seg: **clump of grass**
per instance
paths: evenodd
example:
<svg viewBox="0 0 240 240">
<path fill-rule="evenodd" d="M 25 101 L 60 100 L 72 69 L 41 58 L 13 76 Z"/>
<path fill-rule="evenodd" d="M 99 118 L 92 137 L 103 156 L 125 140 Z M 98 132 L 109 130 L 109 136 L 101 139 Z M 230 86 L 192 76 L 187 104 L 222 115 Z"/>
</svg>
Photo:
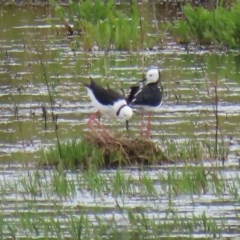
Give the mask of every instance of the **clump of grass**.
<svg viewBox="0 0 240 240">
<path fill-rule="evenodd" d="M 20 183 L 24 190 L 28 193 L 34 198 L 40 194 L 41 181 L 40 174 L 38 172 L 32 173 L 34 174 L 29 173 L 27 177 L 23 177 L 20 179 Z"/>
<path fill-rule="evenodd" d="M 168 158 L 156 143 L 152 142 L 151 140 L 140 138 L 132 138 L 134 139 L 129 138 L 114 136 L 109 137 L 109 136 L 99 138 L 96 134 L 92 134 L 88 136 L 87 140 L 94 146 L 101 149 L 104 153 L 106 165 L 115 166 L 122 165 L 120 166 L 143 165 L 157 164 L 168 161 Z"/>
<path fill-rule="evenodd" d="M 41 151 L 41 155 L 40 159 L 39 164 L 44 166 L 55 167 L 63 169 L 74 169 L 78 168 L 83 169 L 89 168 L 92 165 L 96 166 L 101 166 L 104 161 L 103 151 L 99 148 L 95 148 L 87 143 L 89 142 L 82 140 L 76 139 L 74 140 L 70 140 L 64 143 L 61 143 L 61 153 L 60 155 L 58 145 L 49 148 Z"/>
<path fill-rule="evenodd" d="M 211 179 L 209 175 L 211 174 L 201 165 L 199 166 L 194 166 L 188 165 L 186 164 L 183 168 L 182 172 L 176 169 L 169 171 L 167 176 L 163 176 L 159 175 L 159 179 L 162 185 L 166 185 L 168 193 L 169 194 L 179 195 L 182 194 L 195 194 L 206 193 L 208 190 L 209 184 L 208 180 Z"/>
<path fill-rule="evenodd" d="M 194 238 L 182 237 L 184 238 L 178 237 L 172 237 L 174 233 L 179 233 L 182 229 L 184 233 L 191 235 L 198 230 L 203 229 L 207 235 L 211 236 L 215 238 L 220 236 L 220 228 L 217 224 L 215 220 L 208 216 L 203 212 L 200 216 L 192 214 L 192 219 L 187 216 L 183 216 L 174 211 L 174 210 L 169 213 L 167 213 L 165 218 L 160 221 L 155 220 L 150 218 L 146 213 L 142 212 L 137 212 L 131 209 L 127 210 L 127 216 L 130 223 L 131 232 L 136 234 L 135 239 L 139 239 L 139 234 L 142 238 L 142 236 L 149 236 L 150 231 L 153 236 L 161 234 L 167 236 L 160 239 L 192 239 Z"/>
<path fill-rule="evenodd" d="M 221 138 L 221 142 L 212 141 L 204 140 L 200 141 L 194 137 L 192 138 L 181 140 L 163 140 L 162 146 L 163 144 L 164 148 L 163 149 L 166 156 L 173 162 L 188 162 L 190 161 L 201 162 L 206 159 L 211 160 L 216 160 L 217 159 L 222 161 L 223 163 L 227 158 L 228 153 L 229 149 L 227 147 L 225 142 Z M 216 148 L 216 144 L 217 146 L 217 151 Z"/>
<path fill-rule="evenodd" d="M 61 144 L 61 153 L 60 155 L 58 146 L 54 146 L 46 150 L 42 150 L 41 155 L 40 165 L 47 166 L 52 166 L 59 167 L 63 169 L 74 169 L 78 168 L 83 169 L 88 169 L 92 167 L 96 168 L 124 166 L 143 165 L 159 164 L 168 161 L 168 159 L 157 144 L 149 140 L 143 139 L 130 139 L 122 137 L 103 135 L 100 138 L 98 134 L 91 134 L 81 140 L 72 140 Z"/>
<path fill-rule="evenodd" d="M 165 140 L 163 141 L 165 154 L 167 154 L 171 160 L 175 162 L 178 161 L 185 161 L 183 162 L 190 161 L 201 161 L 205 158 L 207 159 L 209 155 L 208 154 L 205 148 L 202 143 L 193 138 L 194 139 L 180 140 Z"/>
<path fill-rule="evenodd" d="M 74 216 L 70 215 L 70 217 L 68 225 L 69 231 L 72 238 L 73 239 L 91 239 L 88 235 L 92 230 L 92 226 L 90 221 L 87 216 L 82 215 L 80 216 Z"/>
</svg>

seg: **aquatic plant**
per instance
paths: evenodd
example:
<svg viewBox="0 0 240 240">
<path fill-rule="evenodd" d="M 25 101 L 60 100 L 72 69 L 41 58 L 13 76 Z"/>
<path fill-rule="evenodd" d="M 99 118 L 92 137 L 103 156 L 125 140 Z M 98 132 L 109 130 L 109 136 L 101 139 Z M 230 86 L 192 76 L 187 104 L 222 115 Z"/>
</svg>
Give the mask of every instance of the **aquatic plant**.
<svg viewBox="0 0 240 240">
<path fill-rule="evenodd" d="M 142 47 L 145 35 L 144 27 L 140 20 L 140 16 L 138 8 L 137 1 L 131 1 L 129 11 L 123 12 L 117 8 L 115 1 L 111 0 L 106 1 L 96 0 L 95 1 L 87 0 L 85 1 L 77 1 L 79 2 L 71 1 L 69 3 L 69 10 L 59 5 L 54 1 L 52 1 L 58 20 L 62 22 L 66 25 L 66 18 L 71 23 L 73 23 L 73 28 L 72 33 L 77 32 L 81 35 L 74 38 L 81 47 L 86 50 L 91 50 L 95 43 L 99 49 L 107 51 L 111 49 L 122 50 L 136 50 Z"/>
<path fill-rule="evenodd" d="M 158 221 L 158 219 L 151 218 L 145 213 L 132 210 L 127 210 L 128 217 L 130 224 L 131 230 L 136 234 L 134 239 L 140 237 L 148 236 L 149 232 L 154 236 L 161 234 L 166 235 L 166 239 L 174 239 L 175 237 L 173 233 L 178 232 L 181 228 L 186 235 L 187 233 L 190 238 L 196 229 L 199 229 L 199 231 L 204 230 L 205 234 L 214 237 L 220 237 L 220 229 L 217 224 L 215 220 L 208 216 L 204 212 L 200 216 L 192 214 L 191 219 L 189 216 L 185 216 L 181 215 L 174 211 L 170 211 L 162 221 Z M 186 239 L 186 237 L 180 238 L 177 239 Z"/>
<path fill-rule="evenodd" d="M 0 236 L 3 240 L 4 236 L 4 226 L 6 226 L 5 223 L 4 219 L 4 215 L 1 211 L 0 216 Z"/>
<path fill-rule="evenodd" d="M 202 220 L 202 224 L 204 228 L 204 231 L 210 233 L 212 233 L 214 238 L 221 235 L 219 233 L 220 231 L 220 230 L 218 226 L 215 221 L 211 218 L 206 216 L 206 214 L 204 211 L 203 214 L 201 216 Z"/>
<path fill-rule="evenodd" d="M 179 169 L 177 166 L 171 167 L 166 175 L 158 174 L 158 179 L 165 193 L 165 194 L 169 196 L 169 203 L 171 206 L 171 201 L 173 197 L 177 195 L 188 194 L 192 195 L 197 194 L 205 194 L 210 193 L 219 196 L 227 192 L 235 198 L 238 196 L 237 186 L 239 186 L 239 183 L 227 185 L 225 177 L 218 169 L 213 166 L 209 168 L 201 164 L 197 165 L 194 165 L 190 163 L 186 163 L 184 166 Z"/>
<path fill-rule="evenodd" d="M 219 111 L 219 105 L 221 100 L 220 97 L 220 88 L 222 84 L 222 78 L 225 78 L 231 75 L 231 68 L 222 68 L 221 66 L 222 62 L 222 58 L 226 56 L 220 56 L 216 54 L 212 54 L 205 63 L 202 67 L 202 70 L 206 87 L 207 94 L 205 97 L 205 101 L 209 102 L 212 106 L 212 108 L 214 119 L 214 143 L 211 143 L 211 141 L 207 140 L 204 141 L 206 146 L 208 146 L 209 151 L 209 155 L 216 159 L 221 160 L 223 164 L 227 158 L 228 150 L 227 144 L 224 140 L 224 130 L 222 129 L 222 125 L 220 116 Z M 207 128 L 206 131 L 207 133 Z"/>
<path fill-rule="evenodd" d="M 53 174 L 52 183 L 52 187 L 53 193 L 55 193 L 60 197 L 66 198 L 74 196 L 76 193 L 75 184 L 73 180 L 67 179 L 66 174 L 64 171 L 57 171 Z"/>
<path fill-rule="evenodd" d="M 201 162 L 204 158 L 208 158 L 209 154 L 207 153 L 207 149 L 202 143 L 202 142 L 195 138 L 188 138 L 190 139 L 182 140 L 168 140 L 162 139 L 162 144 L 164 148 L 164 152 L 168 157 L 170 159 L 175 162 L 179 161 L 183 161 L 187 162 L 188 161 L 196 161 Z"/>
<path fill-rule="evenodd" d="M 88 240 L 92 239 L 92 235 L 90 234 L 92 226 L 90 221 L 87 216 L 83 215 L 77 216 L 73 216 L 71 214 L 68 222 L 67 225 L 68 226 L 71 237 L 71 239 L 82 240 L 80 239 Z"/>
<path fill-rule="evenodd" d="M 53 146 L 47 149 L 42 149 L 41 153 L 41 157 L 39 163 L 41 165 L 51 166 L 55 166 L 61 169 L 74 169 L 78 168 L 80 169 L 84 169 L 88 168 L 92 166 L 97 168 L 103 165 L 104 159 L 103 151 L 97 148 L 93 148 L 88 142 L 77 139 L 73 139 L 61 144 L 61 155 L 60 155 L 58 146 Z"/>
<path fill-rule="evenodd" d="M 183 43 L 188 44 L 191 42 L 202 45 L 208 45 L 212 44 L 217 45 L 224 46 L 232 48 L 236 48 L 240 46 L 240 40 L 239 21 L 238 17 L 240 13 L 240 5 L 237 0 L 230 8 L 226 8 L 220 4 L 213 10 L 208 10 L 202 6 L 196 7 L 191 6 L 190 4 L 186 4 L 183 8 L 183 14 L 185 16 L 181 19 L 176 21 L 172 26 L 172 30 L 175 36 Z"/>
<path fill-rule="evenodd" d="M 139 180 L 140 186 L 139 186 L 141 190 L 140 191 L 142 195 L 146 197 L 150 197 L 157 196 L 158 193 L 154 184 L 154 183 L 148 174 L 145 174 L 139 178 Z"/>
<path fill-rule="evenodd" d="M 59 136 L 58 129 L 58 115 L 55 113 L 54 108 L 54 100 L 52 92 L 50 86 L 49 79 L 46 68 L 41 56 L 40 51 L 36 48 L 37 53 L 38 57 L 42 71 L 44 79 L 45 84 L 46 84 L 49 100 L 51 108 L 51 110 L 52 122 L 54 126 L 54 130 L 57 141 L 58 148 L 60 156 L 61 156 L 61 148 Z M 47 121 L 47 112 L 46 108 L 44 104 L 42 104 L 42 111 L 45 124 L 45 129 L 46 131 Z"/>
<path fill-rule="evenodd" d="M 91 168 L 89 169 L 83 173 L 82 180 L 81 178 L 82 183 L 80 184 L 81 188 L 85 188 L 89 190 L 93 195 L 94 196 L 96 196 L 104 192 L 105 192 L 109 191 L 108 187 L 107 180 L 104 176 L 100 175 L 95 168 Z"/>
<path fill-rule="evenodd" d="M 208 187 L 208 173 L 204 167 L 202 166 L 192 166 L 187 164 L 183 167 L 182 171 L 178 171 L 180 170 L 174 168 L 168 172 L 167 176 L 163 176 L 159 173 L 159 180 L 161 184 L 166 185 L 165 191 L 169 194 L 179 195 L 184 194 L 199 194 L 207 191 Z"/>
<path fill-rule="evenodd" d="M 40 194 L 41 178 L 39 173 L 37 172 L 32 173 L 34 174 L 28 173 L 30 174 L 26 177 L 22 177 L 24 178 L 20 179 L 20 183 L 24 190 L 28 193 L 34 198 L 38 195 Z"/>
</svg>

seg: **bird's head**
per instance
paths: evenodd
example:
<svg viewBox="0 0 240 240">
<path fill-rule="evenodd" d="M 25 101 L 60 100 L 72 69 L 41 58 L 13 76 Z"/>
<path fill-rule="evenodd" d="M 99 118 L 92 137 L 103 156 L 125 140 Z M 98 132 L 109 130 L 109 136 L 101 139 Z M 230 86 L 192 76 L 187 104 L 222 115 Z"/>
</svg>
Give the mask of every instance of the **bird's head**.
<svg viewBox="0 0 240 240">
<path fill-rule="evenodd" d="M 118 117 L 123 120 L 128 120 L 132 117 L 133 113 L 133 112 L 132 108 L 127 105 L 123 107 L 120 111 Z"/>
<path fill-rule="evenodd" d="M 147 72 L 145 82 L 146 84 L 155 83 L 159 81 L 160 81 L 160 73 L 159 69 L 151 69 Z"/>
</svg>

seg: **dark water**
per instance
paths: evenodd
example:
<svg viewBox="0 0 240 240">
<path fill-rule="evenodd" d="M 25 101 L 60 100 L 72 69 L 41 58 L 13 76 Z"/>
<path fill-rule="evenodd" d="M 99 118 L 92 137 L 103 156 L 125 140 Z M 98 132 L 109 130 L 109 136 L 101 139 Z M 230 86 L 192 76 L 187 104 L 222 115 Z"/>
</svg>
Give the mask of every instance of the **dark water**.
<svg viewBox="0 0 240 240">
<path fill-rule="evenodd" d="M 224 52 L 202 49 L 190 48 L 190 52 L 186 52 L 185 47 L 176 44 L 166 36 L 164 47 L 158 45 L 152 50 L 146 49 L 140 52 L 110 51 L 107 56 L 103 52 L 95 50 L 86 52 L 79 49 L 72 51 L 73 39 L 67 38 L 65 28 L 60 25 L 53 29 L 47 20 L 51 15 L 51 9 L 45 7 L 19 8 L 18 7 L 0 7 L 0 27 L 2 31 L 0 42 L 1 49 L 0 62 L 0 135 L 1 185 L 0 189 L 2 198 L 0 210 L 4 220 L 0 225 L 0 236 L 36 237 L 51 236 L 60 239 L 56 234 L 74 239 L 69 229 L 71 218 L 78 217 L 83 214 L 93 226 L 99 226 L 98 217 L 109 223 L 115 222 L 116 229 L 132 232 L 139 230 L 136 225 L 129 223 L 129 209 L 137 213 L 144 213 L 146 218 L 151 220 L 163 228 L 174 221 L 185 223 L 178 228 L 159 231 L 151 230 L 154 239 L 165 237 L 217 238 L 230 239 L 240 237 L 239 196 L 239 174 L 238 163 L 240 119 L 239 89 L 240 60 L 238 51 Z M 150 65 L 161 67 L 164 90 L 163 105 L 153 117 L 152 128 L 152 137 L 155 141 L 172 140 L 180 140 L 196 138 L 200 141 L 208 140 L 213 141 L 215 132 L 215 114 L 214 87 L 216 83 L 219 98 L 218 109 L 221 133 L 229 149 L 228 157 L 223 169 L 220 162 L 204 162 L 205 169 L 215 172 L 222 190 L 217 191 L 217 185 L 209 183 L 208 192 L 180 193 L 169 197 L 169 190 L 162 179 L 172 173 L 184 175 L 185 171 L 184 164 L 166 166 L 145 170 L 123 169 L 124 177 L 133 180 L 132 189 L 124 194 L 114 194 L 112 180 L 118 176 L 118 171 L 103 171 L 97 176 L 106 183 L 105 188 L 94 192 L 89 184 L 89 177 L 81 173 L 66 173 L 64 178 L 69 188 L 65 194 L 59 193 L 57 179 L 58 173 L 53 170 L 38 170 L 34 163 L 39 159 L 37 149 L 57 143 L 51 116 L 51 112 L 58 116 L 58 133 L 61 141 L 76 138 L 87 132 L 86 122 L 93 109 L 81 82 L 88 81 L 89 75 L 95 78 L 103 85 L 110 85 L 116 89 L 128 89 L 130 85 L 141 79 L 142 75 Z M 155 194 L 143 193 L 139 181 L 146 176 L 154 183 Z M 124 131 L 124 123 L 102 119 L 105 125 L 117 132 Z M 130 122 L 131 134 L 137 136 L 140 117 L 136 114 Z M 170 11 L 162 7 L 162 14 L 156 15 L 156 19 L 160 22 L 166 17 L 174 18 Z M 43 230 L 48 221 L 53 225 L 59 223 L 59 229 Z M 39 227 L 39 233 L 28 225 L 23 223 L 25 218 Z M 47 123 L 43 117 L 43 106 L 47 111 Z M 51 106 L 47 84 L 52 95 L 53 101 Z M 204 228 L 205 214 L 210 227 Z M 190 222 L 196 222 L 192 230 L 186 219 Z M 115 236 L 112 232 L 103 236 Z M 153 9 L 150 4 L 147 9 Z M 170 218 L 169 211 L 173 212 Z"/>
</svg>

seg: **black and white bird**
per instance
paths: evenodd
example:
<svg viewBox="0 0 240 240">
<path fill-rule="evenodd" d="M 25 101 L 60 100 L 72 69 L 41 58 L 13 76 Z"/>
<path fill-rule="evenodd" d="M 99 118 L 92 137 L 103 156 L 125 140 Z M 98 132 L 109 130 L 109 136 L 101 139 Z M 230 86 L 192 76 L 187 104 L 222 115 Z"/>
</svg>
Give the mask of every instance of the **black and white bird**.
<svg viewBox="0 0 240 240">
<path fill-rule="evenodd" d="M 89 128 L 94 129 L 93 125 L 94 123 L 100 128 L 106 132 L 97 119 L 99 113 L 108 118 L 113 119 L 117 119 L 126 121 L 126 127 L 128 132 L 128 120 L 132 117 L 133 113 L 133 112 L 132 108 L 128 106 L 127 102 L 124 96 L 123 96 L 119 93 L 111 89 L 110 88 L 106 89 L 99 85 L 92 79 L 90 79 L 90 83 L 89 84 L 83 83 L 86 88 L 93 105 L 97 111 L 97 112 L 91 115 L 88 121 L 88 124 Z"/>
<path fill-rule="evenodd" d="M 159 69 L 150 69 L 147 73 L 145 78 L 136 85 L 132 86 L 130 89 L 130 93 L 127 98 L 127 103 L 134 109 L 142 114 L 141 127 L 141 135 L 143 135 L 143 128 L 146 127 L 145 136 L 146 137 L 150 137 L 151 121 L 152 113 L 158 109 L 161 106 L 162 102 L 163 92 L 163 88 L 160 81 L 161 75 Z M 144 123 L 144 114 L 148 112 L 148 122 L 146 126 Z"/>
</svg>

